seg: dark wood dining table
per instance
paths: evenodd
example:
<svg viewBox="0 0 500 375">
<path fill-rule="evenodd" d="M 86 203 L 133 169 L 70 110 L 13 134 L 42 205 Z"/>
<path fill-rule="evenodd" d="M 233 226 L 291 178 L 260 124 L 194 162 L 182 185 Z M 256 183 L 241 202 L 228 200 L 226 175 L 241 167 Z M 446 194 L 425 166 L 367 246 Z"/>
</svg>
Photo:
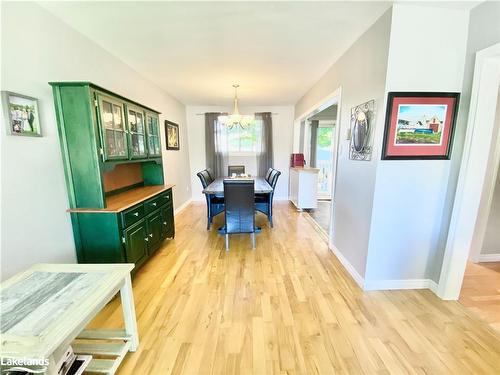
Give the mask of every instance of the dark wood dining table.
<svg viewBox="0 0 500 375">
<path fill-rule="evenodd" d="M 235 179 L 253 179 L 255 182 L 255 193 L 268 193 L 272 192 L 272 188 L 269 184 L 264 177 L 238 177 Z M 234 179 L 227 177 L 225 178 L 217 178 L 203 190 L 203 194 L 211 194 L 224 195 L 224 188 L 223 183 L 224 179 Z"/>
</svg>

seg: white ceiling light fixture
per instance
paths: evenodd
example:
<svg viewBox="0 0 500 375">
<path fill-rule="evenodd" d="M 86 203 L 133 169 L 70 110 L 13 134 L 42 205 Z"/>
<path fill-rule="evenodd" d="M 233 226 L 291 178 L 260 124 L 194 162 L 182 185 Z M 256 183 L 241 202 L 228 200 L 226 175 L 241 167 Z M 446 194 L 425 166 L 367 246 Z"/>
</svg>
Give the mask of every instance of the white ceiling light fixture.
<svg viewBox="0 0 500 375">
<path fill-rule="evenodd" d="M 235 126 L 239 126 L 244 129 L 251 125 L 254 120 L 254 115 L 244 115 L 240 114 L 238 105 L 238 101 L 237 90 L 239 86 L 238 84 L 233 84 L 234 90 L 235 88 L 233 113 L 229 115 L 222 115 L 218 117 L 219 121 L 230 129 Z"/>
</svg>

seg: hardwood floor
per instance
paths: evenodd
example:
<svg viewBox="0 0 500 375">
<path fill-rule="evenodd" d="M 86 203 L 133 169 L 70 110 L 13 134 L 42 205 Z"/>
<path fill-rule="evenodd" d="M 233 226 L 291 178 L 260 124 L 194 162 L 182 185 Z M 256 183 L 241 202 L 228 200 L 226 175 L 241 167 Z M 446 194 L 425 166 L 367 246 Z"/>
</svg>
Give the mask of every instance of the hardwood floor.
<svg viewBox="0 0 500 375">
<path fill-rule="evenodd" d="M 318 374 L 494 374 L 500 371 L 500 336 L 456 301 L 441 301 L 430 291 L 363 292 L 347 274 L 304 214 L 298 213 L 286 203 L 277 203 L 274 208 L 275 228 L 269 231 L 264 216 L 258 215 L 258 223 L 264 230 L 257 236 L 257 248 L 252 252 L 249 236 L 232 236 L 230 253 L 225 253 L 223 239 L 214 229 L 208 233 L 205 228 L 205 205 L 193 203 L 176 217 L 176 238 L 156 254 L 137 274 L 133 282 L 140 341 L 138 352 L 128 354 L 118 374 Z M 122 321 L 119 301 L 113 301 L 94 320 L 92 327 L 118 327 Z M 214 226 L 219 226 L 223 218 L 219 215 Z"/>
<path fill-rule="evenodd" d="M 328 235 L 329 230 L 330 220 L 331 200 L 319 200 L 318 203 L 317 209 L 308 211 L 307 212 L 322 230 Z"/>
<path fill-rule="evenodd" d="M 459 301 L 465 306 L 487 322 L 495 329 L 500 332 L 500 262 L 482 263 L 473 263 L 469 262 L 467 265 Z"/>
</svg>

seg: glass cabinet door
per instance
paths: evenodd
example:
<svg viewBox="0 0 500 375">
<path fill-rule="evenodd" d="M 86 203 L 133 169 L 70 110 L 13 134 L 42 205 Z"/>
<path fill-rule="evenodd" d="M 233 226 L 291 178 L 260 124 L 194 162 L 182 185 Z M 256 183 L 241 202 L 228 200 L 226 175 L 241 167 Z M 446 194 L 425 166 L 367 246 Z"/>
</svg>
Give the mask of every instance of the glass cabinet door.
<svg viewBox="0 0 500 375">
<path fill-rule="evenodd" d="M 160 138 L 159 119 L 157 115 L 148 113 L 146 115 L 148 144 L 149 156 L 161 156 L 161 145 Z"/>
<path fill-rule="evenodd" d="M 147 156 L 146 137 L 146 133 L 144 119 L 144 115 L 143 111 L 138 108 L 132 107 L 127 106 L 127 117 L 129 134 L 130 154 L 130 158 L 143 158 Z"/>
<path fill-rule="evenodd" d="M 101 122 L 101 129 L 103 141 L 104 160 L 115 159 L 126 159 L 128 156 L 126 130 L 125 125 L 123 103 L 108 97 L 99 95 L 99 106 Z"/>
</svg>

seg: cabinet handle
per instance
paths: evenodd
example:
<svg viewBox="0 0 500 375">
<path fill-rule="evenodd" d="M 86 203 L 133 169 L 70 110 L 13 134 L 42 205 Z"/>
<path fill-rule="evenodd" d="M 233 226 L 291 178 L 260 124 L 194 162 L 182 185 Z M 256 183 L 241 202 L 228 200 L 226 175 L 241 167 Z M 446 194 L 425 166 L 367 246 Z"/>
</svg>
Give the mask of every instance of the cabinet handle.
<svg viewBox="0 0 500 375">
<path fill-rule="evenodd" d="M 147 242 L 148 240 L 149 242 L 149 238 L 147 236 L 144 240 Z"/>
<path fill-rule="evenodd" d="M 163 222 L 163 223 L 166 227 L 167 223 L 167 222 Z"/>
<path fill-rule="evenodd" d="M 138 215 L 139 217 L 139 213 L 137 212 L 133 213 L 133 215 L 137 217 Z"/>
<path fill-rule="evenodd" d="M 154 206 L 157 206 L 157 203 L 155 202 L 151 204 Z"/>
<path fill-rule="evenodd" d="M 149 235 L 152 239 L 153 235 L 153 234 L 149 234 Z"/>
<path fill-rule="evenodd" d="M 165 197 L 168 199 L 170 199 L 170 196 L 168 195 Z"/>
</svg>

